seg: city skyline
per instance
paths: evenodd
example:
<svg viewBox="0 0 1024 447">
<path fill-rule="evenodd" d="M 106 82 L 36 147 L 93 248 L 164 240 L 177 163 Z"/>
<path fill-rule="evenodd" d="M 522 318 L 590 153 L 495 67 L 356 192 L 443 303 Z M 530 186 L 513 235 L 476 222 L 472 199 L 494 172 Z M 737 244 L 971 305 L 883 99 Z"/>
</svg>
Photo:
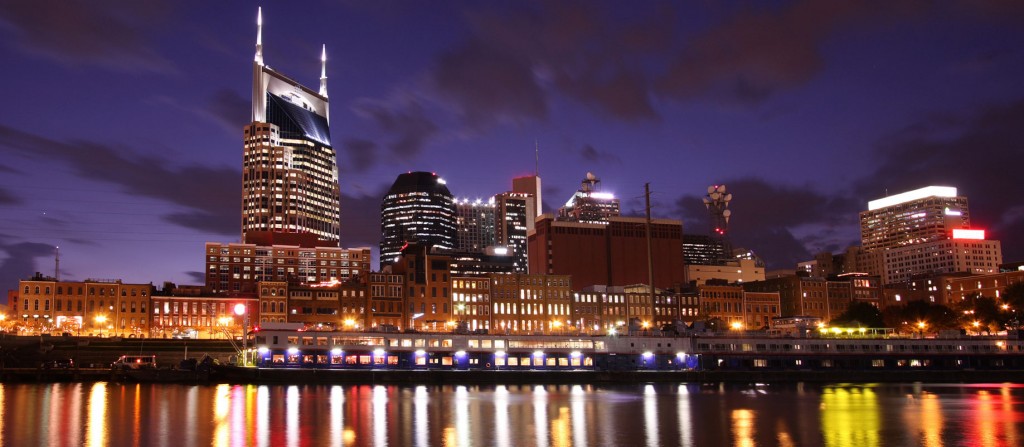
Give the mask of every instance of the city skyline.
<svg viewBox="0 0 1024 447">
<path fill-rule="evenodd" d="M 554 212 L 588 171 L 600 175 L 604 188 L 621 199 L 624 216 L 641 214 L 643 183 L 651 182 L 655 218 L 681 219 L 686 233 L 704 233 L 706 214 L 701 199 L 708 184 L 727 184 L 736 195 L 730 227 L 733 244 L 758 251 L 772 268 L 789 268 L 824 249 L 840 250 L 859 241 L 857 214 L 872 200 L 929 185 L 955 186 L 971 199 L 973 224 L 1002 243 L 1006 262 L 1023 257 L 1024 210 L 1017 199 L 1024 191 L 1011 172 L 1021 150 L 1017 130 L 1024 122 L 1022 6 L 1010 3 L 961 3 L 919 8 L 789 2 L 765 7 L 734 5 L 691 7 L 654 3 L 636 9 L 614 4 L 482 4 L 317 6 L 306 12 L 264 4 L 264 56 L 269 64 L 306 85 L 316 85 L 326 43 L 341 194 L 342 247 L 378 246 L 381 199 L 397 173 L 432 170 L 446 179 L 455 197 L 484 198 L 507 190 L 511 178 L 538 172 L 544 180 L 544 212 Z M 52 274 L 54 247 L 60 245 L 62 278 L 117 277 L 133 282 L 201 283 L 203 242 L 235 242 L 238 237 L 241 150 L 237 138 L 248 121 L 255 6 L 209 5 L 198 7 L 71 3 L 49 8 L 18 2 L 0 9 L 1 56 L 9 62 L 2 90 L 12 113 L 0 118 L 0 209 L 0 278 L 9 288 L 35 271 Z"/>
</svg>

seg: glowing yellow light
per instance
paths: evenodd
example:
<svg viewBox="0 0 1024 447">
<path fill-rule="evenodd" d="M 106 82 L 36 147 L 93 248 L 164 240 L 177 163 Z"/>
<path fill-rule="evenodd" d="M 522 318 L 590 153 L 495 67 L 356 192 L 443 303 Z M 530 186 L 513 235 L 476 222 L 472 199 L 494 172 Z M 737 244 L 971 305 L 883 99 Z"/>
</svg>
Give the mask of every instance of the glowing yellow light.
<svg viewBox="0 0 1024 447">
<path fill-rule="evenodd" d="M 740 322 L 736 321 L 736 322 L 731 323 L 731 328 L 734 330 L 740 330 L 743 328 L 743 324 Z"/>
<path fill-rule="evenodd" d="M 919 321 L 917 324 L 918 327 L 922 329 L 923 329 L 926 327 L 926 323 L 923 321 Z"/>
</svg>

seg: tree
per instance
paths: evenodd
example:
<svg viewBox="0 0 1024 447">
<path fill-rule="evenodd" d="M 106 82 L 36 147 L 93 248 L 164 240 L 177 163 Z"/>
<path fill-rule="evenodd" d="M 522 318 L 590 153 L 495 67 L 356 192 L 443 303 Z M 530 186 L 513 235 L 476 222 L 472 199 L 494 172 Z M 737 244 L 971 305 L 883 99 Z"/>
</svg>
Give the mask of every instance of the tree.
<svg viewBox="0 0 1024 447">
<path fill-rule="evenodd" d="M 881 312 L 873 304 L 861 302 L 857 302 L 850 305 L 846 311 L 830 322 L 831 326 L 856 326 L 872 328 L 880 328 L 885 327 Z"/>
</svg>

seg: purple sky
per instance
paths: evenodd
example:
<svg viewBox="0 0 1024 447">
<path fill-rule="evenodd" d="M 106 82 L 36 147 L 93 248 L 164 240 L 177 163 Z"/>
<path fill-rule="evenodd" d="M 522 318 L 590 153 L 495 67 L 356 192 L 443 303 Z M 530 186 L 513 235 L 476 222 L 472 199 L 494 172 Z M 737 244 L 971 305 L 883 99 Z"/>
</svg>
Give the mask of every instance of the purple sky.
<svg viewBox="0 0 1024 447">
<path fill-rule="evenodd" d="M 840 2 L 810 0 L 769 4 L 762 2 L 341 2 L 263 3 L 265 63 L 314 88 L 318 85 L 320 47 L 327 44 L 332 133 L 341 177 L 343 245 L 378 246 L 380 198 L 399 173 L 411 170 L 436 171 L 458 197 L 482 198 L 511 188 L 511 177 L 533 173 L 535 140 L 539 144 L 546 210 L 559 207 L 591 170 L 621 199 L 626 214 L 639 214 L 644 182 L 651 182 L 655 217 L 682 219 L 686 232 L 707 232 L 701 197 L 708 185 L 726 183 L 733 194 L 733 242 L 762 254 L 772 268 L 787 268 L 821 250 L 840 250 L 859 241 L 858 214 L 871 199 L 932 184 L 955 186 L 970 199 L 973 224 L 1003 242 L 1005 261 L 1024 260 L 1024 81 L 1024 1 Z M 62 279 L 119 278 L 132 282 L 200 283 L 205 241 L 232 242 L 239 238 L 241 138 L 249 117 L 256 5 L 216 2 L 55 1 L 13 0 L 0 5 L 0 95 L 5 99 L 0 127 L 0 290 L 37 271 L 53 275 L 53 246 L 60 245 Z"/>
</svg>

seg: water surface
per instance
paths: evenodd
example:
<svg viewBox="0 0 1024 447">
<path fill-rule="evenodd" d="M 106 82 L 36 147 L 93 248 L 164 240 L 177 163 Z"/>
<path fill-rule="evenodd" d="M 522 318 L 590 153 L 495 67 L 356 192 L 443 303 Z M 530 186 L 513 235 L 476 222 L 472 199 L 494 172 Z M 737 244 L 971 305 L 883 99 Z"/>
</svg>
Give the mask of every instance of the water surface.
<svg viewBox="0 0 1024 447">
<path fill-rule="evenodd" d="M 1024 388 L 1020 385 L 884 385 L 862 384 L 820 385 L 750 385 L 640 384 L 632 386 L 556 385 L 408 386 L 362 385 L 352 386 L 162 385 L 103 383 L 76 384 L 0 384 L 0 445 L 171 446 L 489 446 L 830 446 L 1024 446 Z"/>
</svg>

